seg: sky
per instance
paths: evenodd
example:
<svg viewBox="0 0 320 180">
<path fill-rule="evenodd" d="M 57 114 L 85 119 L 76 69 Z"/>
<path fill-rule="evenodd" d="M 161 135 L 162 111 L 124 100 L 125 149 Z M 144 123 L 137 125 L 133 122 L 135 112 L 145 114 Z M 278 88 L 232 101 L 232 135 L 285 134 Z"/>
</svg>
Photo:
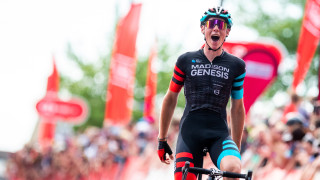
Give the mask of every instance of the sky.
<svg viewBox="0 0 320 180">
<path fill-rule="evenodd" d="M 72 68 L 72 64 L 68 63 L 68 59 L 66 55 L 67 43 L 71 44 L 76 54 L 88 61 L 94 61 L 102 54 L 109 52 L 108 45 L 113 42 L 108 42 L 113 32 L 116 11 L 121 17 L 129 10 L 130 4 L 128 0 L 26 0 L 0 0 L 0 81 L 2 85 L 0 91 L 0 151 L 14 152 L 22 148 L 30 139 L 39 119 L 35 106 L 38 101 L 45 95 L 47 79 L 52 71 L 52 60 L 54 55 L 58 70 L 76 78 L 80 78 Z M 156 37 L 160 39 L 166 40 L 174 45 L 182 45 L 183 50 L 193 50 L 199 48 L 203 42 L 203 38 L 200 32 L 199 21 L 203 13 L 210 7 L 220 4 L 220 1 L 208 0 L 202 0 L 200 4 L 198 0 L 143 0 L 134 2 L 142 2 L 142 8 L 137 45 L 138 54 L 147 54 Z M 255 40 L 258 34 L 242 25 L 234 26 L 228 38 L 240 40 L 244 38 L 243 33 L 250 34 L 250 36 L 246 36 L 246 40 Z M 118 11 L 114 8 L 118 2 Z M 235 7 L 230 6 L 230 12 Z M 234 19 L 235 25 L 238 20 Z"/>
</svg>

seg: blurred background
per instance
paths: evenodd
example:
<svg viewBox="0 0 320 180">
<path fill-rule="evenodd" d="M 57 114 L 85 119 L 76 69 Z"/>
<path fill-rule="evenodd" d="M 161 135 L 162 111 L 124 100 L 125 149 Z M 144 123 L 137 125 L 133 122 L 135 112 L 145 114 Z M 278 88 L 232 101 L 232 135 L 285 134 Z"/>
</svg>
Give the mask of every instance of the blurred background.
<svg viewBox="0 0 320 180">
<path fill-rule="evenodd" d="M 247 116 L 243 150 L 243 170 L 253 169 L 258 179 L 270 179 L 271 174 L 275 177 L 292 177 L 306 179 L 316 178 L 317 168 L 310 172 L 305 171 L 309 165 L 320 166 L 317 159 L 318 151 L 319 106 L 318 102 L 319 90 L 319 57 L 320 1 L 314 0 L 300 0 L 222 0 L 205 0 L 201 1 L 189 0 L 163 1 L 143 0 L 109 0 L 79 1 L 1 0 L 0 5 L 0 78 L 2 85 L 0 96 L 0 179 L 89 179 L 126 179 L 134 172 L 138 174 L 136 179 L 155 179 L 160 176 L 173 177 L 172 165 L 167 167 L 159 163 L 156 155 L 158 122 L 162 99 L 168 88 L 176 60 L 181 53 L 199 49 L 204 43 L 199 21 L 205 11 L 212 6 L 222 4 L 231 13 L 234 25 L 226 42 L 237 43 L 238 47 L 226 48 L 236 54 L 249 43 L 260 43 L 267 49 L 274 48 L 279 54 L 273 75 L 247 109 Z M 130 74 L 124 69 L 124 74 L 133 76 L 126 87 L 128 100 L 124 102 L 110 103 L 119 90 L 112 88 L 114 75 L 111 69 L 119 65 L 113 62 L 123 50 L 133 51 Z M 39 109 L 41 100 L 59 103 L 81 109 L 82 113 L 80 118 L 61 115 L 50 116 Z M 183 111 L 185 100 L 181 92 L 170 131 L 169 140 L 174 145 L 179 121 Z M 314 42 L 301 40 L 303 27 L 311 27 L 303 24 L 304 12 L 309 12 L 309 19 L 315 28 L 312 32 Z M 298 64 L 304 50 L 299 50 L 299 41 L 302 47 L 315 50 L 307 52 L 308 62 Z M 116 112 L 128 115 L 118 120 L 106 112 Z M 136 15 L 134 27 L 125 19 Z M 120 37 L 132 37 L 133 46 L 128 45 L 129 41 Z M 157 81 L 148 85 L 148 76 Z M 128 30 L 128 36 L 121 35 L 123 29 Z M 296 75 L 301 68 L 303 72 L 301 76 Z M 209 161 L 205 161 L 205 166 L 212 166 Z M 134 4 L 138 10 L 131 11 Z M 127 114 L 121 111 L 129 109 Z"/>
</svg>

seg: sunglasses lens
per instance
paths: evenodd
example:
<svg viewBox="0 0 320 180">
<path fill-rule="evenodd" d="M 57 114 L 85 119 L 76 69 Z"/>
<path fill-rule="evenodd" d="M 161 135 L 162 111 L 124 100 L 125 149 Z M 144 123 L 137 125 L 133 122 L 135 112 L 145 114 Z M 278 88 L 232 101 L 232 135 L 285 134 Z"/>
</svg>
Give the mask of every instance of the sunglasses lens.
<svg viewBox="0 0 320 180">
<path fill-rule="evenodd" d="M 210 20 L 206 22 L 207 28 L 213 29 L 216 25 L 217 25 L 220 30 L 225 29 L 227 25 L 224 21 L 217 19 L 213 19 L 215 20 Z"/>
</svg>

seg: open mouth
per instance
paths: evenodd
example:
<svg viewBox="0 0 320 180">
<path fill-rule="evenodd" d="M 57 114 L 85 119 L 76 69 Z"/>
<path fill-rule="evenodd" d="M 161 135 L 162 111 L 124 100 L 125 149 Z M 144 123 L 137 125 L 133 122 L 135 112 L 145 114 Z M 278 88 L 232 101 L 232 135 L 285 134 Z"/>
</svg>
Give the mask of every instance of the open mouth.
<svg viewBox="0 0 320 180">
<path fill-rule="evenodd" d="M 220 37 L 216 35 L 212 35 L 211 38 L 213 41 L 218 41 Z"/>
</svg>

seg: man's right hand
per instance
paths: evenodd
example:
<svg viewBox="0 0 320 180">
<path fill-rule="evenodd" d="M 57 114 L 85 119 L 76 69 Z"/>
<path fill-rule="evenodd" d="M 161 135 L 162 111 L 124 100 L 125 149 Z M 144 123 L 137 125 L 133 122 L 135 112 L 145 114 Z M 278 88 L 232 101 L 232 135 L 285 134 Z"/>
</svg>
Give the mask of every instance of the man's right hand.
<svg viewBox="0 0 320 180">
<path fill-rule="evenodd" d="M 169 160 L 166 155 L 167 153 L 172 161 L 174 159 L 172 153 L 172 151 L 170 147 L 167 142 L 168 141 L 160 141 L 159 139 L 158 144 L 159 142 L 158 147 L 158 155 L 161 161 L 162 162 L 166 164 L 170 164 L 170 160 Z"/>
</svg>

